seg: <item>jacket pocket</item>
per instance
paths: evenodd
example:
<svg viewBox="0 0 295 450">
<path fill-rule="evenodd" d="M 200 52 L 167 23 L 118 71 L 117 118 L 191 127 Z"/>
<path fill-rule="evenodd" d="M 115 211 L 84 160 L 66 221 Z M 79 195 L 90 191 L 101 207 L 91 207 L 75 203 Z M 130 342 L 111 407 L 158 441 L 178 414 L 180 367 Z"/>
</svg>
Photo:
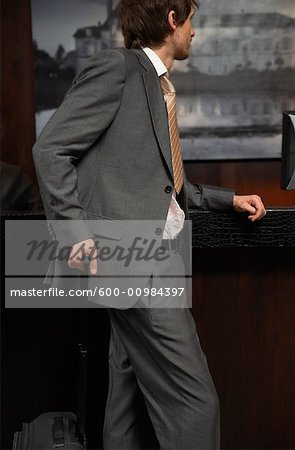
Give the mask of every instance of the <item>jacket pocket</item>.
<svg viewBox="0 0 295 450">
<path fill-rule="evenodd" d="M 121 239 L 125 230 L 125 221 L 102 216 L 98 214 L 91 212 L 87 211 L 88 221 L 88 226 L 91 232 L 96 236 L 102 238 L 117 240 Z"/>
</svg>

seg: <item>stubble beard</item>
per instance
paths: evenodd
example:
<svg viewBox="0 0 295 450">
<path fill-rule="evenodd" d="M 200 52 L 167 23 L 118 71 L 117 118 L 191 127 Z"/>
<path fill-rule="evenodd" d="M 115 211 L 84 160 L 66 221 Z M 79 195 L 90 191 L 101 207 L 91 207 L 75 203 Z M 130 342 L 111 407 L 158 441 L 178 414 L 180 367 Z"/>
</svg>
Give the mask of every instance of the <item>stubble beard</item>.
<svg viewBox="0 0 295 450">
<path fill-rule="evenodd" d="M 188 59 L 190 52 L 190 44 L 187 49 L 186 53 L 180 53 L 176 55 L 174 59 L 178 61 L 182 61 Z"/>
</svg>

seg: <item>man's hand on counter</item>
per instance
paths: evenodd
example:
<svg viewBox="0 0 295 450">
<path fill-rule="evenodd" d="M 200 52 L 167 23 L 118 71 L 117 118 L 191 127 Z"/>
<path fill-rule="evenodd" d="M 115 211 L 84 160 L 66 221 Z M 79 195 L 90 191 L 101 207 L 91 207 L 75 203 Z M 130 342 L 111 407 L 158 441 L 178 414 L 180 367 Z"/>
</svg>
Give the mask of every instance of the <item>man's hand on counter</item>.
<svg viewBox="0 0 295 450">
<path fill-rule="evenodd" d="M 264 205 L 261 199 L 258 195 L 234 195 L 233 200 L 233 205 L 234 209 L 238 212 L 249 212 L 248 218 L 253 222 L 259 220 L 265 216 L 266 212 Z"/>
</svg>

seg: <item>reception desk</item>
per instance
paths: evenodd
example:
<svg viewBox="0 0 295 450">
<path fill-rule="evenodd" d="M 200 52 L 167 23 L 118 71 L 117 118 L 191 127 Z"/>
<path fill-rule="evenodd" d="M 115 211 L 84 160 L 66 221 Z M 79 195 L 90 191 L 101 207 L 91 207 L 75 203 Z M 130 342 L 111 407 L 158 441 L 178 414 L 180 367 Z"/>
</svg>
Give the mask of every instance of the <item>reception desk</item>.
<svg viewBox="0 0 295 450">
<path fill-rule="evenodd" d="M 267 214 L 259 223 L 251 223 L 244 214 L 236 214 L 205 212 L 192 212 L 193 227 L 193 311 L 202 345 L 206 354 L 220 400 L 222 423 L 222 447 L 234 449 L 279 449 L 294 448 L 295 441 L 293 424 L 295 391 L 294 351 L 295 345 L 294 335 L 295 325 L 294 315 L 295 295 L 295 208 L 273 208 L 268 210 Z"/>
<path fill-rule="evenodd" d="M 260 221 L 253 223 L 247 219 L 247 214 L 240 214 L 224 212 L 200 211 L 191 211 L 190 216 L 192 223 L 192 240 L 193 248 L 237 248 L 254 247 L 258 248 L 291 247 L 295 247 L 295 207 L 283 208 L 271 208 L 267 209 L 267 215 Z"/>
<path fill-rule="evenodd" d="M 295 248 L 295 208 L 272 208 L 259 223 L 250 223 L 244 214 L 192 211 L 193 306 L 192 311 L 195 318 L 202 346 L 207 356 L 208 362 L 220 400 L 221 411 L 222 449 L 294 449 L 293 417 L 294 413 L 294 356 Z M 3 395 L 2 428 L 4 432 L 2 448 L 11 448 L 13 432 L 21 429 L 22 422 L 33 420 L 38 414 L 50 410 L 75 410 L 76 400 L 75 382 L 76 346 L 79 339 L 78 327 L 80 310 L 2 310 L 2 370 Z M 101 444 L 98 436 L 102 426 L 107 387 L 108 319 L 106 310 L 91 310 L 88 320 L 88 393 L 87 398 L 88 436 L 91 448 L 98 448 Z M 5 219 L 43 219 L 43 214 L 15 214 L 2 216 L 2 226 Z"/>
</svg>

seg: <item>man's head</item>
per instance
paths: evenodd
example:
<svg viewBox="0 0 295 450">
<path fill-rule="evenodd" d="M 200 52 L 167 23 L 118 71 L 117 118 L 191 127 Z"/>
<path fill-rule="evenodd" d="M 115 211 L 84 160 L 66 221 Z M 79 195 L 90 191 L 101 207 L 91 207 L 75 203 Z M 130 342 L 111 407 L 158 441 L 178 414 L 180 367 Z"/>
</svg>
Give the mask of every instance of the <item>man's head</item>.
<svg viewBox="0 0 295 450">
<path fill-rule="evenodd" d="M 152 47 L 161 47 L 169 37 L 175 49 L 175 59 L 184 59 L 188 57 L 189 48 L 194 32 L 191 21 L 195 11 L 198 6 L 198 0 L 121 0 L 120 5 L 121 26 L 127 48 L 138 48 L 147 46 Z"/>
</svg>

